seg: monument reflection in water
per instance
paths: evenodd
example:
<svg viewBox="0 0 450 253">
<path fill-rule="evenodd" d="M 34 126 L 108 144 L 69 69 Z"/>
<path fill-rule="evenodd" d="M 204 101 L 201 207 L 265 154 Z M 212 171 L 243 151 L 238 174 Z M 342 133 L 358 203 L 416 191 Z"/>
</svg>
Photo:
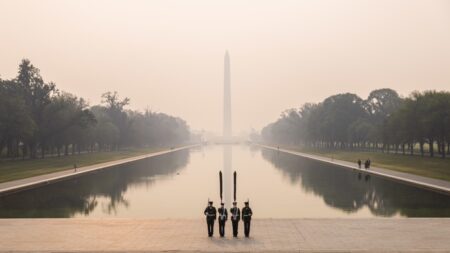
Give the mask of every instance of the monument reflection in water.
<svg viewBox="0 0 450 253">
<path fill-rule="evenodd" d="M 228 144 L 227 144 L 223 146 L 223 163 L 224 185 L 224 198 L 223 200 L 226 205 L 227 209 L 232 206 L 232 193 L 233 189 L 232 174 L 232 146 Z"/>
<path fill-rule="evenodd" d="M 180 151 L 119 166 L 96 173 L 38 188 L 6 196 L 0 198 L 0 217 L 103 217 L 156 218 L 204 218 L 202 213 L 209 197 L 217 207 L 220 201 L 218 173 L 221 169 L 224 173 L 224 201 L 228 209 L 232 201 L 232 174 L 236 169 L 238 176 L 237 199 L 239 207 L 243 207 L 243 201 L 249 198 L 255 218 L 317 218 L 332 217 L 336 218 L 369 217 L 450 217 L 450 196 L 444 195 L 370 175 L 271 150 L 263 149 L 253 146 L 229 145 L 212 145 L 194 149 Z"/>
</svg>

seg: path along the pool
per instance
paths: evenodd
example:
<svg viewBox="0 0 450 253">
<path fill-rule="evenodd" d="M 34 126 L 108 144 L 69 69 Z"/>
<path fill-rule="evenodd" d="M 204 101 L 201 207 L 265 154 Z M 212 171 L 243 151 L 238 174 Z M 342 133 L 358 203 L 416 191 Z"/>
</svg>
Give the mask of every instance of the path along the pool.
<svg viewBox="0 0 450 253">
<path fill-rule="evenodd" d="M 69 169 L 58 172 L 17 180 L 1 183 L 0 184 L 0 196 L 6 194 L 12 193 L 21 190 L 35 187 L 53 182 L 63 180 L 72 177 L 80 176 L 81 175 L 110 167 L 135 161 L 165 154 L 177 151 L 194 147 L 199 145 L 189 145 L 180 147 L 168 149 L 161 151 L 132 157 L 88 166 L 76 168 L 76 172 L 74 169 Z"/>
<path fill-rule="evenodd" d="M 139 252 L 165 252 L 169 251 L 190 252 L 450 252 L 450 219 L 430 219 L 426 218 L 394 219 L 377 218 L 373 219 L 253 219 L 250 238 L 243 238 L 241 225 L 238 238 L 230 238 L 231 224 L 227 223 L 225 239 L 218 237 L 217 231 L 212 239 L 206 236 L 206 223 L 203 219 L 187 220 L 166 219 L 162 220 L 132 219 L 0 219 L 0 252 Z"/>
<path fill-rule="evenodd" d="M 407 173 L 399 172 L 381 168 L 372 166 L 368 170 L 364 169 L 359 169 L 356 163 L 352 163 L 347 161 L 333 159 L 317 155 L 310 154 L 272 146 L 256 144 L 262 147 L 277 151 L 291 154 L 315 160 L 336 165 L 342 167 L 384 177 L 401 182 L 418 186 L 446 194 L 450 195 L 450 182 L 442 180 L 425 177 L 411 174 Z"/>
</svg>

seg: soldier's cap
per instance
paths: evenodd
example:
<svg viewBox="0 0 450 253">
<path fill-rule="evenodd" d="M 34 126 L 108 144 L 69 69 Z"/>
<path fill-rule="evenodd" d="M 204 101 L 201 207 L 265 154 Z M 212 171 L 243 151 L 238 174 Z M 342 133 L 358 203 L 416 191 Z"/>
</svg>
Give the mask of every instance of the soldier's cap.
<svg viewBox="0 0 450 253">
<path fill-rule="evenodd" d="M 233 205 L 236 205 L 238 203 L 235 201 L 234 200 Z"/>
<path fill-rule="evenodd" d="M 223 201 L 221 204 L 222 205 L 224 205 Z"/>
<path fill-rule="evenodd" d="M 245 205 L 249 204 L 249 201 L 245 201 L 244 204 L 247 204 Z"/>
<path fill-rule="evenodd" d="M 210 201 L 207 203 L 212 204 L 213 204 L 213 201 Z"/>
</svg>

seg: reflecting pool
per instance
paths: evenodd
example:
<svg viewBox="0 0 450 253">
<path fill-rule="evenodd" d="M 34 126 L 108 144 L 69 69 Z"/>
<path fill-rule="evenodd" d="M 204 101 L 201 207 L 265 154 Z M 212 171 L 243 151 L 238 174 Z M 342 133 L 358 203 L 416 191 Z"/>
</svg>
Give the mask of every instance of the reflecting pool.
<svg viewBox="0 0 450 253">
<path fill-rule="evenodd" d="M 237 200 L 242 207 L 244 200 L 249 199 L 255 218 L 301 218 L 402 217 L 450 217 L 450 196 L 445 195 L 389 180 L 280 152 L 247 145 L 209 145 L 201 147 L 183 150 L 114 167 L 91 174 L 38 188 L 20 192 L 0 198 L 0 218 L 25 217 L 123 217 L 154 218 L 201 218 L 208 199 L 214 200 L 216 206 L 220 203 L 219 190 L 219 170 L 224 173 L 224 191 L 223 200 L 228 208 L 233 200 L 233 183 L 232 172 L 237 171 Z"/>
</svg>

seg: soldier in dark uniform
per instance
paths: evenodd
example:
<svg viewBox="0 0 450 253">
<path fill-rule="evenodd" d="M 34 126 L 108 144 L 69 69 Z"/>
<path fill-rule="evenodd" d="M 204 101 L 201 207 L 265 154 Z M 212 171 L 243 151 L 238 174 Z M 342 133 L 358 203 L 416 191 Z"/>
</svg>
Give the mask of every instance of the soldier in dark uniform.
<svg viewBox="0 0 450 253">
<path fill-rule="evenodd" d="M 208 236 L 211 237 L 213 236 L 214 228 L 214 220 L 215 222 L 217 212 L 215 207 L 213 206 L 213 202 L 211 201 L 209 201 L 208 205 L 205 210 L 204 213 L 206 217 L 207 224 L 208 230 Z"/>
<path fill-rule="evenodd" d="M 219 233 L 221 237 L 224 237 L 225 233 L 225 224 L 227 220 L 228 216 L 228 213 L 225 207 L 224 208 L 224 203 L 221 203 L 221 207 L 219 208 L 218 209 L 219 218 L 218 216 L 219 228 Z"/>
<path fill-rule="evenodd" d="M 249 237 L 250 231 L 250 224 L 252 215 L 252 211 L 250 207 L 249 206 L 249 202 L 247 201 L 243 203 L 245 203 L 245 207 L 242 210 L 242 217 L 244 224 L 244 231 L 245 237 Z"/>
<path fill-rule="evenodd" d="M 238 224 L 240 220 L 240 210 L 237 206 L 237 202 L 233 202 L 233 206 L 230 210 L 231 216 L 232 225 L 233 229 L 233 237 L 237 237 L 238 233 Z"/>
</svg>

